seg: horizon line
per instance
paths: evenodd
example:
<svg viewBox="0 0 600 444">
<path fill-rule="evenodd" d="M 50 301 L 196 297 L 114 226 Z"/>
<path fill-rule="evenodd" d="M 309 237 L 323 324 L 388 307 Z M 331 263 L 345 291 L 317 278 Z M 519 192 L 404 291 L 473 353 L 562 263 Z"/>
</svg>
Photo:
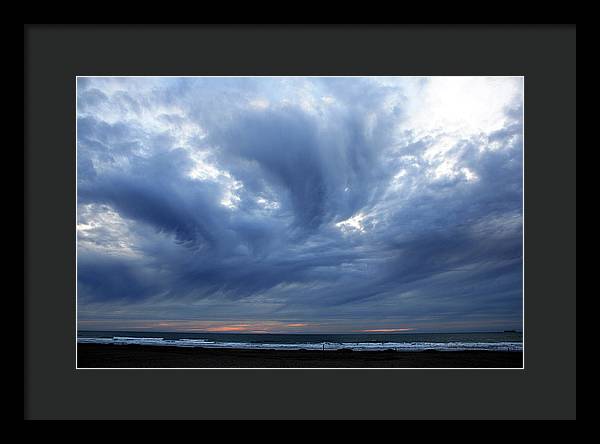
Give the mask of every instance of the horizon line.
<svg viewBox="0 0 600 444">
<path fill-rule="evenodd" d="M 214 331 L 190 331 L 182 330 L 178 331 L 174 330 L 131 330 L 113 329 L 79 330 L 78 328 L 77 333 L 84 332 L 123 332 L 142 333 L 146 332 L 159 333 L 179 333 L 202 334 L 258 334 L 256 335 L 265 334 L 300 335 L 325 335 L 362 334 L 369 335 L 378 334 L 382 335 L 391 334 L 455 334 L 482 333 L 523 333 L 523 330 L 514 329 L 498 330 L 463 331 L 424 331 L 406 330 L 402 331 L 378 332 L 361 331 L 343 332 L 276 332 L 260 331 L 262 332 L 244 331 L 228 331 L 224 332 Z"/>
</svg>

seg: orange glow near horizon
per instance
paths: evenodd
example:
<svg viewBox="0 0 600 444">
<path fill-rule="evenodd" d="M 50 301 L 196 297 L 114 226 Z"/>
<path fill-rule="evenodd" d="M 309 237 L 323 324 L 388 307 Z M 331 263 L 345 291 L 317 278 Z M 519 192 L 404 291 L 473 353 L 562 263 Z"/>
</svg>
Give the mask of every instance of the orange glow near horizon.
<svg viewBox="0 0 600 444">
<path fill-rule="evenodd" d="M 309 324 L 303 323 L 296 323 L 284 324 L 277 322 L 261 322 L 263 323 L 243 324 L 222 325 L 214 326 L 208 326 L 202 329 L 208 332 L 237 332 L 260 333 L 269 333 L 275 330 L 281 331 L 287 328 L 294 328 L 305 327 Z"/>
<path fill-rule="evenodd" d="M 228 325 L 212 327 L 207 327 L 203 330 L 210 332 L 240 332 L 247 331 L 256 329 L 248 324 L 241 324 L 239 325 Z"/>
</svg>

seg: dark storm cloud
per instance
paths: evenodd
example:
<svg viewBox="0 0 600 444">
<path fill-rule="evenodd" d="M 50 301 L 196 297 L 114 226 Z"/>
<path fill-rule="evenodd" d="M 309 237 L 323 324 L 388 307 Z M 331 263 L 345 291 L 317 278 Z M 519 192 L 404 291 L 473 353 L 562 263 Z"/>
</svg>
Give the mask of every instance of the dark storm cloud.
<svg viewBox="0 0 600 444">
<path fill-rule="evenodd" d="M 156 282 L 138 263 L 126 260 L 97 255 L 93 256 L 83 254 L 78 259 L 78 281 L 81 298 L 85 303 L 85 298 L 90 296 L 95 297 L 100 293 L 104 301 L 117 300 L 127 298 L 135 301 L 151 295 L 156 291 Z"/>
<path fill-rule="evenodd" d="M 308 115 L 297 107 L 285 107 L 279 110 L 246 112 L 235 119 L 229 127 L 217 129 L 209 141 L 219 148 L 219 161 L 224 166 L 235 164 L 231 172 L 238 177 L 258 176 L 263 182 L 254 186 L 259 193 L 265 186 L 274 188 L 293 211 L 296 226 L 307 229 L 318 229 L 322 224 L 338 219 L 345 219 L 364 206 L 377 191 L 379 183 L 389 173 L 377 161 L 377 154 L 385 141 L 366 137 L 360 123 L 352 117 L 342 116 L 336 127 L 325 127 L 327 133 L 323 134 L 318 117 Z"/>
<path fill-rule="evenodd" d="M 100 203 L 110 205 L 123 217 L 152 225 L 159 231 L 173 233 L 177 241 L 195 246 L 214 247 L 217 243 L 216 236 L 219 230 L 218 221 L 214 219 L 219 213 L 211 197 L 218 192 L 214 184 L 202 182 L 196 183 L 180 177 L 180 169 L 185 165 L 186 155 L 180 150 L 174 150 L 168 153 L 154 156 L 150 159 L 136 159 L 133 165 L 126 173 L 107 173 L 90 181 L 82 181 L 77 192 L 81 203 Z"/>
<path fill-rule="evenodd" d="M 78 208 L 80 228 L 78 252 L 79 315 L 84 319 L 111 317 L 126 319 L 245 319 L 355 322 L 359 319 L 402 323 L 432 329 L 436 325 L 521 325 L 522 275 L 522 135 L 520 78 L 514 95 L 492 116 L 503 124 L 461 131 L 443 125 L 426 131 L 411 119 L 429 80 L 381 82 L 374 79 L 235 79 L 205 78 L 201 79 L 88 79 L 78 85 Z"/>
</svg>

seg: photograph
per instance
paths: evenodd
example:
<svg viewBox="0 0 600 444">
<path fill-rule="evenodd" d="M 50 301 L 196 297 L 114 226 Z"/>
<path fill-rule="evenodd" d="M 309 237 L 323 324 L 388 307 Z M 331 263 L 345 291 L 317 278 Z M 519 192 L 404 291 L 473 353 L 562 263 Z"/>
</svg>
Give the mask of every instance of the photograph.
<svg viewBox="0 0 600 444">
<path fill-rule="evenodd" d="M 109 76 L 77 75 L 75 81 L 76 169 L 76 282 L 75 359 L 77 369 L 521 369 L 525 368 L 524 217 L 524 76 Z"/>
</svg>

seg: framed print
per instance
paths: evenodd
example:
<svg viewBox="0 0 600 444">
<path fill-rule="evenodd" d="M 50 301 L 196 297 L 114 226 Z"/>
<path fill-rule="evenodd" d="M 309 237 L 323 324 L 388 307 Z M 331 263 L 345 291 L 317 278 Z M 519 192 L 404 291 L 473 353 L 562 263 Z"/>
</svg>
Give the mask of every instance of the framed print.
<svg viewBox="0 0 600 444">
<path fill-rule="evenodd" d="M 25 30 L 25 389 L 25 419 L 576 419 L 575 177 L 575 26 L 229 25 L 26 25 Z"/>
</svg>

